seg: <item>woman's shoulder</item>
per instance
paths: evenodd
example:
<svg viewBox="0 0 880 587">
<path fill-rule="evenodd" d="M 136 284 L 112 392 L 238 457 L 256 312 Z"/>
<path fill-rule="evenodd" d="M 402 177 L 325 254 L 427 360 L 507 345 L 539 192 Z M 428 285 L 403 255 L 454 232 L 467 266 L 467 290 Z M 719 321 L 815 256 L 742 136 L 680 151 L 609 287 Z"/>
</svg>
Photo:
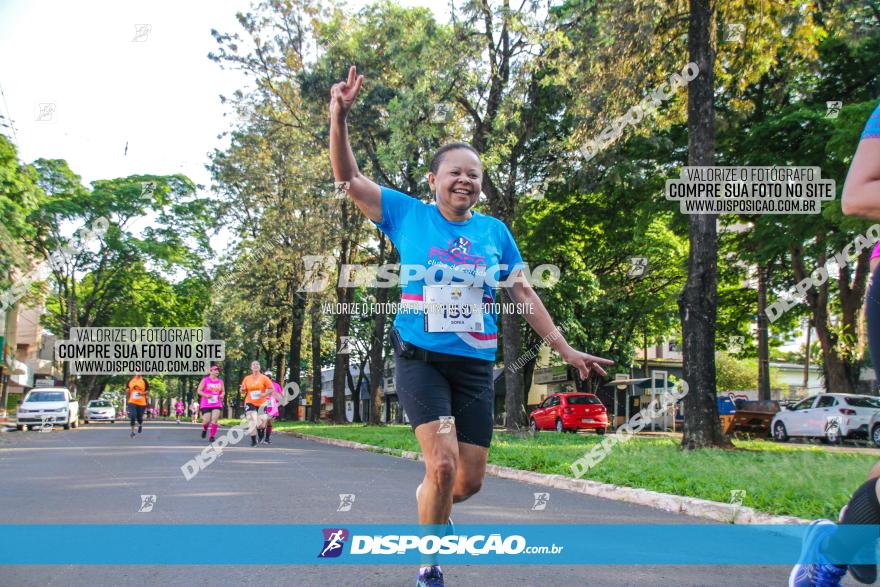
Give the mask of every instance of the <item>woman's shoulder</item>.
<svg viewBox="0 0 880 587">
<path fill-rule="evenodd" d="M 417 197 L 384 185 L 380 187 L 384 205 L 397 206 L 426 207 L 430 205 Z"/>
<path fill-rule="evenodd" d="M 511 232 L 506 223 L 494 216 L 474 211 L 477 220 L 492 230 L 497 231 L 503 234 L 510 234 Z"/>
</svg>

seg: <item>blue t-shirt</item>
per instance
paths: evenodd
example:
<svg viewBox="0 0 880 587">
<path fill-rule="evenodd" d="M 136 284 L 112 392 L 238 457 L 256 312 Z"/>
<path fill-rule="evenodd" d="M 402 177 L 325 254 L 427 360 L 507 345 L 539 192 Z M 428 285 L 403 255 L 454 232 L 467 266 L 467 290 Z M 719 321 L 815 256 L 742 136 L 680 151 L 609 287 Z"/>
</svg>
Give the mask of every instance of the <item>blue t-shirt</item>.
<svg viewBox="0 0 880 587">
<path fill-rule="evenodd" d="M 872 138 L 880 138 L 880 103 L 876 108 L 869 119 L 861 136 L 861 140 Z"/>
<path fill-rule="evenodd" d="M 381 187 L 382 223 L 375 223 L 391 240 L 399 251 L 401 267 L 402 304 L 418 305 L 423 299 L 423 287 L 434 282 L 449 283 L 453 271 L 473 273 L 483 270 L 487 278 L 475 281 L 483 284 L 483 304 L 494 304 L 495 296 L 494 285 L 508 278 L 509 274 L 524 267 L 520 253 L 512 235 L 506 226 L 495 218 L 472 211 L 472 218 L 462 222 L 452 222 L 444 218 L 435 204 L 429 204 L 387 187 Z M 426 332 L 424 310 L 412 309 L 398 311 L 394 324 L 404 341 L 430 351 L 494 361 L 497 347 L 497 312 L 491 311 L 483 315 L 483 332 Z M 425 277 L 419 277 L 413 267 L 425 267 Z M 465 281 L 454 277 L 452 282 Z M 405 276 L 413 278 L 403 283 Z"/>
</svg>

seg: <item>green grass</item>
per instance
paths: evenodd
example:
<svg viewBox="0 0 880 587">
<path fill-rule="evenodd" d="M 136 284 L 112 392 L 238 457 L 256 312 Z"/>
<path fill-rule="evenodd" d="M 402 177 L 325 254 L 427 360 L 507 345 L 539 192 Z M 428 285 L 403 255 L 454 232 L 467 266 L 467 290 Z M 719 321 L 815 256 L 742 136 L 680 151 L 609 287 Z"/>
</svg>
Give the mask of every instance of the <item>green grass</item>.
<svg viewBox="0 0 880 587">
<path fill-rule="evenodd" d="M 602 482 L 724 502 L 729 502 L 731 490 L 746 490 L 743 505 L 765 512 L 807 518 L 824 517 L 834 519 L 853 491 L 863 483 L 870 468 L 878 459 L 871 455 L 826 451 L 819 447 L 783 444 L 759 440 L 734 440 L 737 450 L 704 449 L 690 452 L 682 451 L 672 438 L 639 438 L 614 446 L 607 457 L 583 477 Z M 542 432 L 535 436 L 510 434 L 496 431 L 489 454 L 489 463 L 537 472 L 573 476 L 570 465 L 602 439 L 594 435 L 577 435 Z M 359 425 L 336 425 L 295 422 L 275 422 L 274 430 L 290 430 L 318 436 L 342 439 L 399 450 L 420 451 L 409 425 L 370 427 Z M 238 421 L 226 420 L 227 425 Z"/>
</svg>

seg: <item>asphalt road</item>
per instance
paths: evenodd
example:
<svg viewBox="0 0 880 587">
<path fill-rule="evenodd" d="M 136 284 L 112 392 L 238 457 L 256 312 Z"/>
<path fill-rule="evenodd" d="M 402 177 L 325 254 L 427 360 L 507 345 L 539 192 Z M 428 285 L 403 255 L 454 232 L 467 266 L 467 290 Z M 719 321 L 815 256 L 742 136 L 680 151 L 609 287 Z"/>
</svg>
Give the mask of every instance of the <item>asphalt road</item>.
<svg viewBox="0 0 880 587">
<path fill-rule="evenodd" d="M 319 444 L 280 434 L 273 435 L 273 445 L 250 448 L 248 439 L 226 449 L 223 455 L 189 482 L 184 479 L 179 467 L 205 447 L 198 425 L 148 421 L 142 435 L 130 440 L 126 425 L 94 424 L 69 431 L 0 433 L 0 522 L 7 524 L 47 523 L 164 524 L 234 523 L 303 524 L 416 523 L 414 489 L 422 477 L 422 463 L 382 455 Z M 413 586 L 416 570 L 408 566 L 203 565 L 29 566 L 0 566 L 0 586 L 95 585 L 258 585 Z M 488 587 L 545 585 L 654 586 L 786 585 L 788 566 L 542 566 L 458 565 L 444 567 L 447 585 Z M 501 524 L 705 523 L 695 518 L 554 489 L 545 511 L 533 511 L 534 493 L 542 488 L 510 480 L 487 477 L 480 493 L 454 508 L 454 518 L 457 524 Z M 278 508 L 247 508 L 248 498 L 268 495 L 278 496 Z M 351 511 L 337 512 L 341 493 L 357 495 Z M 157 496 L 152 512 L 139 512 L 142 494 Z M 639 560 L 639 552 L 631 553 L 634 562 Z"/>
</svg>

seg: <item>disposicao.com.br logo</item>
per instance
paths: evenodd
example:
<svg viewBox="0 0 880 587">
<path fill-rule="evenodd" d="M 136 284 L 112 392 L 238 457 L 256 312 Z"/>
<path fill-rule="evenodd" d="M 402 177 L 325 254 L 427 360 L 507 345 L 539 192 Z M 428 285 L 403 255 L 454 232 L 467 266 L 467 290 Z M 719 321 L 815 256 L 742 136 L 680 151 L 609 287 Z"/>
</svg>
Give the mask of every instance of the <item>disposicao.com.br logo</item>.
<svg viewBox="0 0 880 587">
<path fill-rule="evenodd" d="M 504 537 L 499 533 L 487 534 L 438 536 L 434 535 L 355 535 L 351 536 L 349 554 L 354 555 L 407 555 L 411 550 L 426 555 L 438 554 L 443 555 L 509 555 L 532 554 L 560 554 L 565 546 L 528 546 L 524 537 L 520 535 L 511 535 Z M 324 529 L 323 546 L 319 558 L 337 557 L 342 553 L 344 544 L 349 537 L 349 532 L 345 529 Z"/>
<path fill-rule="evenodd" d="M 322 530 L 324 536 L 323 547 L 317 558 L 332 558 L 339 557 L 343 550 L 344 544 L 349 535 L 348 530 L 339 528 L 335 529 L 328 529 L 326 528 Z"/>
</svg>

